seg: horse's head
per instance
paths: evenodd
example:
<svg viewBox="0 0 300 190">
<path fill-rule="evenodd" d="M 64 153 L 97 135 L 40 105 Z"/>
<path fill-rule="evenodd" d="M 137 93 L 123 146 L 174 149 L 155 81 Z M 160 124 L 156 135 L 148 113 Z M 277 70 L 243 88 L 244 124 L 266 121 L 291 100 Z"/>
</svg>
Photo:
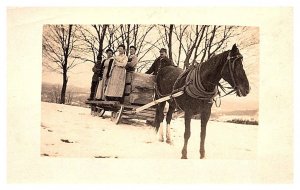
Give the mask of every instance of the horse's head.
<svg viewBox="0 0 300 190">
<path fill-rule="evenodd" d="M 221 73 L 222 78 L 230 84 L 235 90 L 238 96 L 246 96 L 249 92 L 250 91 L 249 82 L 245 73 L 242 62 L 243 61 L 243 57 L 240 53 L 238 48 L 237 47 L 235 43 L 232 48 L 229 52 L 226 62 L 223 67 Z"/>
</svg>

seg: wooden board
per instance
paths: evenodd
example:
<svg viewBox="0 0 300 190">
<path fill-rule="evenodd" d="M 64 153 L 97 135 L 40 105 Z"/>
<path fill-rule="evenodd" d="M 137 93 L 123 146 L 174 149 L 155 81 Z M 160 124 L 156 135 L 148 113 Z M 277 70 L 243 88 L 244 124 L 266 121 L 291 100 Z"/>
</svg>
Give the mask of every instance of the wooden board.
<svg viewBox="0 0 300 190">
<path fill-rule="evenodd" d="M 133 72 L 127 72 L 126 75 L 126 83 L 128 84 L 129 83 L 130 84 L 132 80 L 132 78 Z"/>
<path fill-rule="evenodd" d="M 101 101 L 103 100 L 99 101 L 97 100 L 93 100 L 91 101 L 87 101 L 86 104 L 90 104 L 101 105 L 109 105 L 116 106 L 120 104 L 118 101 Z"/>
<path fill-rule="evenodd" d="M 137 86 L 133 88 L 131 85 L 131 91 L 136 93 L 145 94 L 154 94 L 154 89 L 145 88 Z"/>
<path fill-rule="evenodd" d="M 130 94 L 132 90 L 132 88 L 130 84 L 126 84 L 125 87 L 125 94 Z"/>
<path fill-rule="evenodd" d="M 124 104 L 126 105 L 130 105 L 130 97 L 128 96 L 124 96 Z"/>
<path fill-rule="evenodd" d="M 139 115 L 124 115 L 126 118 L 131 119 L 138 119 L 145 120 L 149 120 L 153 121 L 154 119 L 154 117 L 143 116 Z"/>
</svg>

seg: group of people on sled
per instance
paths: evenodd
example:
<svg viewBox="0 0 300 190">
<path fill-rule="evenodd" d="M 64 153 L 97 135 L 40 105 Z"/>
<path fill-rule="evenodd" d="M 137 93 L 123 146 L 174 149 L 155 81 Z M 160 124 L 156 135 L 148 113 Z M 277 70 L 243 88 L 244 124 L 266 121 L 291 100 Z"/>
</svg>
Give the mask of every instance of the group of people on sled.
<svg viewBox="0 0 300 190">
<path fill-rule="evenodd" d="M 117 101 L 121 102 L 124 94 L 126 75 L 129 72 L 134 72 L 138 62 L 138 58 L 136 54 L 137 47 L 133 46 L 130 46 L 129 54 L 128 56 L 125 54 L 126 50 L 124 44 L 118 46 L 117 55 L 114 55 L 114 51 L 110 48 L 106 50 L 106 58 L 101 62 L 97 62 L 94 66 L 92 70 L 94 73 L 92 79 L 90 96 L 87 100 L 96 100 Z M 160 55 L 153 63 L 146 73 L 146 74 L 150 74 L 157 75 L 158 71 L 162 68 L 167 66 L 174 65 L 172 61 L 168 58 L 167 54 L 167 50 L 164 48 L 160 48 Z"/>
</svg>

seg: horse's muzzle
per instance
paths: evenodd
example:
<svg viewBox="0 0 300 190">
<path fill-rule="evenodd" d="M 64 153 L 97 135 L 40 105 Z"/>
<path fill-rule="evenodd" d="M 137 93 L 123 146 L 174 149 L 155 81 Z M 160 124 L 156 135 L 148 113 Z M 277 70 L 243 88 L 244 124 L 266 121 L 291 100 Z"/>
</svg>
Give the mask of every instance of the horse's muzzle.
<svg viewBox="0 0 300 190">
<path fill-rule="evenodd" d="M 250 91 L 250 88 L 248 88 L 238 87 L 236 90 L 237 96 L 242 97 L 244 97 L 248 95 Z"/>
</svg>

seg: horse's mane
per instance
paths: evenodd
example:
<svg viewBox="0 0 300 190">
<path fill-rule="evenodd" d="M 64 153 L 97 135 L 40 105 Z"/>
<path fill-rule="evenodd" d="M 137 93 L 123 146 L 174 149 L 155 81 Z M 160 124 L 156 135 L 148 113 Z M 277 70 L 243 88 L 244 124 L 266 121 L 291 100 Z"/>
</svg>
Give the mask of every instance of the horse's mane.
<svg viewBox="0 0 300 190">
<path fill-rule="evenodd" d="M 213 56 L 207 60 L 203 62 L 198 64 L 197 67 L 205 65 L 211 65 L 211 63 L 222 63 L 222 60 L 226 58 L 227 58 L 228 54 L 230 50 L 226 50 L 228 51 L 225 51 L 219 54 Z"/>
</svg>

